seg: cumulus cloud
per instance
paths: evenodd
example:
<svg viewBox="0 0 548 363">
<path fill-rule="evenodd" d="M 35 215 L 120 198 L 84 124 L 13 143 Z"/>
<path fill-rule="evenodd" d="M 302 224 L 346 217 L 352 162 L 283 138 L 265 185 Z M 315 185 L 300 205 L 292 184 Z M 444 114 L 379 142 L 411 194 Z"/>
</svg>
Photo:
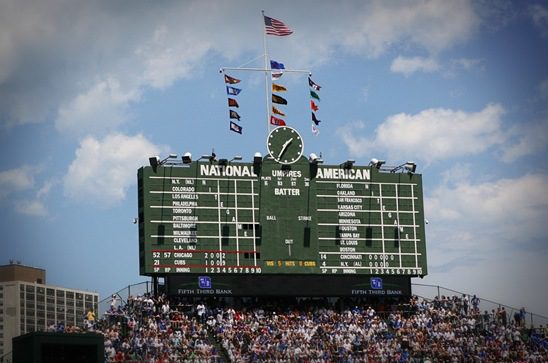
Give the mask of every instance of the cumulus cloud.
<svg viewBox="0 0 548 363">
<path fill-rule="evenodd" d="M 538 119 L 527 122 L 522 122 L 512 127 L 508 133 L 512 137 L 512 141 L 502 150 L 501 160 L 507 163 L 513 162 L 519 158 L 541 152 L 547 148 L 548 144 L 548 80 L 543 80 L 538 87 L 538 101 L 541 105 L 541 114 Z"/>
<path fill-rule="evenodd" d="M 76 156 L 63 180 L 66 195 L 78 201 L 95 203 L 105 206 L 110 206 L 124 199 L 128 188 L 137 181 L 135 172 L 149 156 L 159 154 L 160 148 L 153 144 L 142 135 L 130 136 L 119 134 L 110 134 L 100 141 L 90 136 L 84 139 L 76 152 Z"/>
<path fill-rule="evenodd" d="M 451 170 L 448 174 L 446 181 L 436 188 L 425 202 L 430 219 L 436 218 L 442 221 L 463 222 L 468 226 L 473 226 L 479 229 L 485 229 L 492 233 L 502 234 L 511 239 L 527 234 L 530 238 L 533 233 L 537 239 L 543 236 L 543 222 L 548 216 L 548 195 L 542 191 L 548 187 L 548 176 L 540 174 L 529 174 L 516 178 L 503 179 L 481 183 L 473 183 L 469 179 L 456 177 Z M 437 213 L 443 205 L 448 213 Z"/>
<path fill-rule="evenodd" d="M 540 4 L 534 4 L 529 7 L 529 11 L 535 26 L 539 31 L 542 37 L 548 37 L 548 9 Z"/>
<path fill-rule="evenodd" d="M 0 171 L 0 198 L 5 196 L 15 191 L 19 191 L 23 190 L 28 189 L 34 186 L 36 169 L 30 166 L 25 165 L 18 168 Z"/>
<path fill-rule="evenodd" d="M 15 203 L 15 209 L 18 213 L 26 215 L 33 216 L 43 217 L 48 215 L 47 209 L 42 201 L 38 200 L 20 200 Z"/>
<path fill-rule="evenodd" d="M 127 90 L 122 90 L 120 82 L 116 79 L 111 78 L 97 83 L 90 89 L 83 93 L 78 95 L 67 104 L 60 107 L 56 121 L 56 126 L 59 131 L 77 135 L 81 135 L 103 131 L 114 130 L 128 118 L 127 109 L 130 102 L 135 101 L 139 98 L 139 93 L 134 87 Z"/>
<path fill-rule="evenodd" d="M 495 104 L 489 104 L 482 110 L 475 112 L 437 108 L 424 110 L 414 115 L 402 113 L 390 116 L 378 126 L 372 139 L 360 135 L 360 130 L 365 129 L 365 124 L 361 122 L 353 123 L 338 129 L 337 133 L 346 145 L 353 156 L 364 156 L 374 151 L 386 153 L 392 158 L 397 159 L 411 156 L 416 160 L 420 160 L 428 163 L 481 153 L 494 146 L 502 144 L 506 140 L 506 136 L 501 131 L 502 122 L 501 118 L 505 111 L 501 105 Z"/>
<path fill-rule="evenodd" d="M 58 131 L 84 136 L 88 132 L 109 132 L 128 119 L 128 105 L 139 100 L 148 88 L 164 89 L 180 79 L 198 75 L 212 53 L 231 59 L 245 52 L 258 52 L 263 24 L 239 10 L 244 6 L 251 12 L 261 10 L 261 4 L 243 0 L 237 3 L 221 1 L 196 1 L 151 3 L 145 2 L 75 2 L 64 0 L 46 3 L 38 0 L 26 0 L 24 7 L 19 0 L 6 0 L 0 7 L 0 122 L 5 125 L 55 120 Z M 411 2 L 404 6 L 382 1 L 366 3 L 354 1 L 343 4 L 307 1 L 297 3 L 281 0 L 291 12 L 277 14 L 289 24 L 299 21 L 294 36 L 284 40 L 283 47 L 273 38 L 269 45 L 276 54 L 290 54 L 298 60 L 296 66 L 320 64 L 327 61 L 334 52 L 344 51 L 377 57 L 392 46 L 405 42 L 433 52 L 445 49 L 468 38 L 475 30 L 479 20 L 468 0 L 441 2 L 435 1 Z M 228 32 L 218 29 L 228 19 L 243 25 Z M 321 37 L 317 37 L 317 23 L 325 24 Z M 314 18 L 308 15 L 311 5 L 316 9 Z"/>
<path fill-rule="evenodd" d="M 355 24 L 356 29 L 340 34 L 344 44 L 349 47 L 378 56 L 395 43 L 405 40 L 422 47 L 430 52 L 438 52 L 466 39 L 473 33 L 479 24 L 479 20 L 469 0 L 448 2 L 436 1 L 409 2 L 406 6 L 392 2 L 374 1 L 356 14 L 357 19 L 353 22 L 346 22 L 347 26 Z"/>
<path fill-rule="evenodd" d="M 403 73 L 406 77 L 416 72 L 434 72 L 440 69 L 440 66 L 436 60 L 432 58 L 414 57 L 406 57 L 398 56 L 392 63 L 390 68 L 392 72 L 399 73 Z"/>
<path fill-rule="evenodd" d="M 531 296 L 532 290 L 523 295 L 525 289 L 536 289 L 534 281 L 523 281 L 532 276 L 542 284 L 548 277 L 546 269 L 541 267 L 548 254 L 548 249 L 545 243 L 545 222 L 548 218 L 548 195 L 544 192 L 548 186 L 548 175 L 539 173 L 533 173 L 520 176 L 474 182 L 470 165 L 457 165 L 445 172 L 442 182 L 425 197 L 425 213 L 429 220 L 427 238 L 430 272 L 449 286 L 460 291 L 487 292 L 507 303 L 514 303 L 519 306 L 526 304 L 535 304 L 535 300 L 523 301 L 523 296 Z M 505 276 L 505 283 L 498 287 L 500 276 Z M 519 284 L 507 283 L 506 278 L 510 278 Z M 545 297 L 538 301 L 545 301 L 546 292 L 539 294 Z M 531 273 L 530 269 L 536 269 L 539 273 Z M 510 301 L 511 296 L 519 297 Z M 541 305 L 537 303 L 536 308 L 540 309 Z"/>
</svg>

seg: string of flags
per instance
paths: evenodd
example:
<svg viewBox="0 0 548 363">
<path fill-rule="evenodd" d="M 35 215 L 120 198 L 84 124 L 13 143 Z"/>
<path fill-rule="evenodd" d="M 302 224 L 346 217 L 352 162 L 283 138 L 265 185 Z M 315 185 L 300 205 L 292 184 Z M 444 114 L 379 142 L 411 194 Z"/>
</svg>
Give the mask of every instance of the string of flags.
<svg viewBox="0 0 548 363">
<path fill-rule="evenodd" d="M 272 60 L 270 60 L 271 69 L 272 89 L 272 94 L 271 96 L 272 104 L 283 105 L 287 105 L 287 100 L 274 92 L 286 92 L 287 88 L 280 84 L 274 82 L 279 80 L 282 76 L 286 66 L 282 63 Z M 285 120 L 277 116 L 285 117 L 286 116 L 285 112 L 272 105 L 272 114 L 270 117 L 270 124 L 276 126 L 285 126 L 286 124 Z"/>
<path fill-rule="evenodd" d="M 286 122 L 282 117 L 286 118 L 286 111 L 280 106 L 287 105 L 288 101 L 279 94 L 288 91 L 287 87 L 278 82 L 284 74 L 285 66 L 283 63 L 274 60 L 270 60 L 271 88 L 271 113 L 269 123 L 275 126 L 285 126 Z M 237 97 L 243 89 L 234 86 L 242 81 L 238 79 L 223 73 L 226 86 L 227 98 L 230 123 L 229 127 L 231 131 L 242 134 L 243 128 L 239 124 L 242 120 L 242 118 L 236 109 L 240 108 Z M 318 119 L 317 114 L 319 107 L 320 98 L 319 94 L 321 87 L 308 76 L 308 81 L 309 87 L 312 129 L 312 133 L 317 136 L 320 131 L 319 127 L 320 119 Z M 288 26 L 281 21 L 264 15 L 265 35 L 284 36 L 294 33 Z"/>
<path fill-rule="evenodd" d="M 232 108 L 240 108 L 236 98 L 228 97 L 229 116 L 230 122 L 229 126 L 230 130 L 237 133 L 242 134 L 242 127 L 232 120 L 240 121 L 241 117 L 237 111 Z M 224 73 L 224 80 L 226 85 L 226 91 L 228 96 L 236 96 L 243 90 L 232 86 L 228 86 L 228 84 L 232 85 L 240 83 L 239 79 L 232 77 Z"/>
<path fill-rule="evenodd" d="M 319 135 L 320 131 L 318 126 L 321 121 L 317 117 L 315 113 L 319 110 L 319 108 L 315 101 L 319 102 L 320 100 L 318 93 L 321 87 L 317 84 L 308 76 L 308 82 L 310 89 L 309 91 L 311 99 L 310 100 L 311 113 L 312 127 L 312 132 L 315 136 Z"/>
</svg>

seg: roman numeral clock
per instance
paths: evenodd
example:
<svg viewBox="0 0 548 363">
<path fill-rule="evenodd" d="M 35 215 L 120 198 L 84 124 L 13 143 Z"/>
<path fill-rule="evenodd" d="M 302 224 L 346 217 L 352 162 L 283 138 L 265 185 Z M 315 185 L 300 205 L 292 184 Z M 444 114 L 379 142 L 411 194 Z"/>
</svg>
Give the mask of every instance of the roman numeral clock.
<svg viewBox="0 0 548 363">
<path fill-rule="evenodd" d="M 267 150 L 276 162 L 287 165 L 297 162 L 302 156 L 304 149 L 304 143 L 302 138 L 298 132 L 294 128 L 286 126 L 279 126 L 270 132 L 267 138 Z"/>
</svg>

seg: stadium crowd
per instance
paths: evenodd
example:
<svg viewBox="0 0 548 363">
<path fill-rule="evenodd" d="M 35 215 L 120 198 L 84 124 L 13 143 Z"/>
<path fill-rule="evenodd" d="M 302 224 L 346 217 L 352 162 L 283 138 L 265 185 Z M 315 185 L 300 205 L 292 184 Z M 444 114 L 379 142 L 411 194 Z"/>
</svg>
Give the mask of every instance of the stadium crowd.
<svg viewBox="0 0 548 363">
<path fill-rule="evenodd" d="M 114 297 L 110 309 L 99 319 L 86 315 L 86 329 L 102 333 L 105 339 L 105 362 L 145 362 L 156 363 L 179 362 L 453 362 L 548 362 L 548 341 L 545 328 L 532 330 L 525 325 L 525 309 L 509 317 L 504 307 L 489 311 L 480 311 L 478 298 L 466 296 L 441 297 L 430 300 L 414 297 L 403 303 L 369 305 L 362 301 L 340 301 L 333 303 L 329 300 L 269 301 L 249 300 L 235 305 L 219 300 L 189 302 L 171 301 L 165 296 L 143 295 L 129 298 L 124 304 L 119 305 Z"/>
</svg>

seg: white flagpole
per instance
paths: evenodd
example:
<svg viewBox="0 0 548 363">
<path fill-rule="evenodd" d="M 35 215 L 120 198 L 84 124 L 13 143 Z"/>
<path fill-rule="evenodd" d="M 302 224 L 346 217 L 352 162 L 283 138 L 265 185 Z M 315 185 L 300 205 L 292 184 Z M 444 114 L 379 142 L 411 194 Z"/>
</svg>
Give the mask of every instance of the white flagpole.
<svg viewBox="0 0 548 363">
<path fill-rule="evenodd" d="M 269 96 L 269 69 L 270 69 L 268 61 L 267 43 L 266 39 L 267 39 L 265 20 L 264 10 L 262 10 L 263 37 L 264 55 L 264 59 L 265 81 L 265 89 L 266 109 L 266 113 L 267 117 L 266 121 L 267 127 L 267 135 L 270 131 L 270 123 L 271 99 Z"/>
</svg>

